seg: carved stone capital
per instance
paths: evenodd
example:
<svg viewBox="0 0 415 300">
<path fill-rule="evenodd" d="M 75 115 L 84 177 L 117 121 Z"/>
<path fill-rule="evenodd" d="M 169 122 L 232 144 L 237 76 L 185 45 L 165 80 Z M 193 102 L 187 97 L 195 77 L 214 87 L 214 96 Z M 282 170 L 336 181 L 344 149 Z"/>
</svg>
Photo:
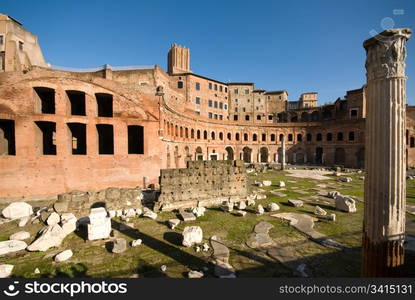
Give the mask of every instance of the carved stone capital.
<svg viewBox="0 0 415 300">
<path fill-rule="evenodd" d="M 365 67 L 367 71 L 367 79 L 368 81 L 372 80 L 395 77 L 405 77 L 406 41 L 410 38 L 412 31 L 406 27 L 402 29 L 389 29 L 365 41 L 363 45 L 366 50 L 367 56 Z"/>
</svg>

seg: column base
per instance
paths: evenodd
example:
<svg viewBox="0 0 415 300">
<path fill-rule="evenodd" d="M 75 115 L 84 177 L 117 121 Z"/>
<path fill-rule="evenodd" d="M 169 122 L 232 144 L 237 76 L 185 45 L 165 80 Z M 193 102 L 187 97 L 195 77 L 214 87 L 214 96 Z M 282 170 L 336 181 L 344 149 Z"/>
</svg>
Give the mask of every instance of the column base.
<svg viewBox="0 0 415 300">
<path fill-rule="evenodd" d="M 364 233 L 363 238 L 363 251 L 361 275 L 363 277 L 400 277 L 404 276 L 404 253 L 403 240 L 397 240 L 373 243 Z"/>
</svg>

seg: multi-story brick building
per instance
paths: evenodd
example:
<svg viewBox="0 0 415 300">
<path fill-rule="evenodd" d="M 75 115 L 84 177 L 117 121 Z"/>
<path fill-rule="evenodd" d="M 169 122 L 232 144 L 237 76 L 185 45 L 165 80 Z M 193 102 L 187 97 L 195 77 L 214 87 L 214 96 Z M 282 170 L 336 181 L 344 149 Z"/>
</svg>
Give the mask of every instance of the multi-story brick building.
<svg viewBox="0 0 415 300">
<path fill-rule="evenodd" d="M 287 162 L 297 164 L 341 165 L 360 168 L 364 166 L 365 94 L 364 87 L 348 92 L 344 98 L 322 106 L 317 106 L 317 93 L 305 93 L 294 103 L 288 100 L 288 91 L 267 91 L 256 89 L 253 83 L 228 83 L 196 74 L 190 71 L 190 50 L 173 44 L 168 55 L 168 72 L 163 71 L 159 66 L 104 67 L 90 70 L 60 69 L 46 65 L 35 36 L 28 32 L 16 20 L 0 14 L 0 40 L 2 44 L 3 65 L 0 71 L 0 198 L 37 197 L 50 196 L 76 189 L 86 190 L 106 188 L 110 186 L 129 187 L 157 184 L 161 169 L 184 167 L 188 160 L 242 159 L 248 163 L 278 163 L 281 159 L 281 142 L 285 138 Z M 407 166 L 415 166 L 415 109 L 407 107 Z"/>
</svg>

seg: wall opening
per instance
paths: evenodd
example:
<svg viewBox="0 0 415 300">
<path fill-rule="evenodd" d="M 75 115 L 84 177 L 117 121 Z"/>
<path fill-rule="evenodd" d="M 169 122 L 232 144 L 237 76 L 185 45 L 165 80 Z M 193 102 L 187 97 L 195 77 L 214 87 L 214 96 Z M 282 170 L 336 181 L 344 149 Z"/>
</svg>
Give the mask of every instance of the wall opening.
<svg viewBox="0 0 415 300">
<path fill-rule="evenodd" d="M 35 110 L 37 113 L 48 114 L 55 114 L 55 90 L 50 88 L 42 87 L 34 87 L 35 95 L 35 106 L 36 104 Z"/>
<path fill-rule="evenodd" d="M 98 154 L 114 154 L 114 134 L 113 125 L 105 124 L 97 124 L 96 126 L 98 134 L 98 143 L 99 145 Z"/>
<path fill-rule="evenodd" d="M 0 155 L 16 155 L 15 144 L 15 124 L 14 120 L 10 120 L 0 119 Z"/>
<path fill-rule="evenodd" d="M 98 117 L 113 117 L 113 97 L 111 94 L 101 93 L 96 93 L 95 95 L 97 103 L 97 107 Z"/>
<path fill-rule="evenodd" d="M 70 133 L 70 138 L 69 142 L 71 151 L 73 155 L 86 155 L 87 153 L 86 127 L 86 124 L 78 123 L 67 123 Z"/>
<path fill-rule="evenodd" d="M 144 154 L 144 128 L 143 126 L 133 125 L 129 125 L 128 128 L 128 153 L 131 154 Z"/>
<path fill-rule="evenodd" d="M 341 148 L 336 148 L 335 151 L 335 156 L 334 160 L 335 164 L 339 164 L 344 165 L 345 161 L 345 149 Z"/>
<path fill-rule="evenodd" d="M 297 142 L 301 142 L 302 140 L 302 134 L 297 134 Z"/>
<path fill-rule="evenodd" d="M 229 146 L 225 148 L 225 149 L 227 153 L 227 160 L 234 160 L 234 152 L 232 148 L 233 147 L 229 147 Z"/>
<path fill-rule="evenodd" d="M 260 162 L 263 163 L 267 163 L 268 161 L 268 149 L 266 147 L 262 147 L 260 150 Z"/>
<path fill-rule="evenodd" d="M 414 148 L 415 146 L 415 138 L 414 137 L 410 137 L 410 148 Z"/>
<path fill-rule="evenodd" d="M 45 155 L 57 155 L 56 142 L 56 123 L 52 122 L 42 121 L 36 121 L 35 124 L 37 125 L 36 140 L 36 147 L 39 153 Z"/>
<path fill-rule="evenodd" d="M 69 99 L 71 115 L 80 115 L 84 116 L 86 115 L 85 94 L 84 92 L 78 91 L 69 90 L 67 91 L 66 91 L 68 99 Z"/>
<path fill-rule="evenodd" d="M 251 163 L 251 154 L 252 150 L 250 148 L 246 147 L 244 147 L 243 150 L 243 161 L 246 163 Z"/>
</svg>

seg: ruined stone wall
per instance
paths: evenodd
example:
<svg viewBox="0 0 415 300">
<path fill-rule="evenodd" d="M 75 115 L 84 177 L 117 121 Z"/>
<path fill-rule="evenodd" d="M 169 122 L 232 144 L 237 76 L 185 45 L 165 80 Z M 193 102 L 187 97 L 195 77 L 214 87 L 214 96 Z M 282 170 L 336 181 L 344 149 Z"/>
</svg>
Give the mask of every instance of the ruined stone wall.
<svg viewBox="0 0 415 300">
<path fill-rule="evenodd" d="M 165 169 L 161 170 L 160 183 L 160 195 L 156 204 L 155 209 L 170 210 L 178 208 L 218 205 L 225 201 L 231 200 L 236 202 L 245 199 L 247 195 L 247 180 L 245 167 L 243 162 L 239 160 L 233 161 L 223 160 L 225 161 L 188 161 L 187 168 L 179 169 Z"/>
</svg>

